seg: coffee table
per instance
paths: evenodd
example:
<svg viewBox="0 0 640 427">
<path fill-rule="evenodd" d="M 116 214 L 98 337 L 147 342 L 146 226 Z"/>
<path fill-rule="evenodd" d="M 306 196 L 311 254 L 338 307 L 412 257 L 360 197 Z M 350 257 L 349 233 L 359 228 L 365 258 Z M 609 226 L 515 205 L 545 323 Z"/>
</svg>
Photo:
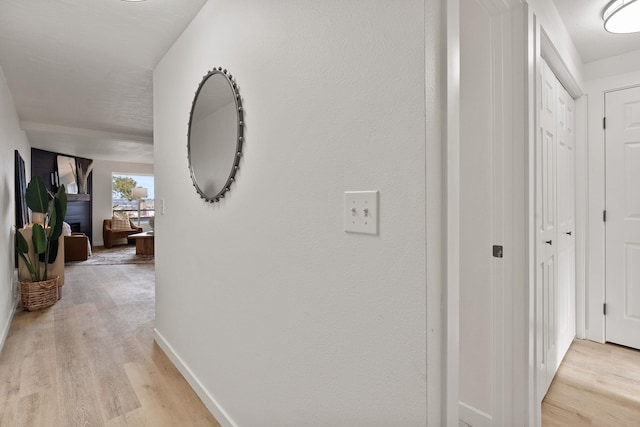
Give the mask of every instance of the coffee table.
<svg viewBox="0 0 640 427">
<path fill-rule="evenodd" d="M 134 239 L 136 243 L 136 255 L 154 255 L 154 232 L 143 232 L 134 234 L 128 236 L 128 239 Z"/>
</svg>

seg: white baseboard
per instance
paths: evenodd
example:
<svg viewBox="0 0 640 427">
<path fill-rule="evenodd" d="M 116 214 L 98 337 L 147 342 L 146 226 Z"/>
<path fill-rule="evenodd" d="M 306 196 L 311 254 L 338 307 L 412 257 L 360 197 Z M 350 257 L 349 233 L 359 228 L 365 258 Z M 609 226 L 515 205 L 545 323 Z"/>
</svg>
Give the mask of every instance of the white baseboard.
<svg viewBox="0 0 640 427">
<path fill-rule="evenodd" d="M 209 393 L 193 373 L 176 353 L 171 346 L 161 334 L 158 330 L 154 328 L 155 341 L 161 348 L 183 376 L 195 392 L 222 427 L 238 427 L 214 398 Z"/>
<path fill-rule="evenodd" d="M 462 402 L 459 402 L 459 419 L 469 426 L 474 427 L 490 427 L 494 424 L 491 416 L 473 407 Z"/>
<path fill-rule="evenodd" d="M 13 305 L 13 307 L 10 314 L 6 320 L 6 324 L 4 326 L 3 324 L 2 332 L 0 336 L 0 352 L 2 352 L 2 350 L 6 341 L 11 324 L 17 308 L 18 303 L 18 299 L 14 298 Z"/>
</svg>

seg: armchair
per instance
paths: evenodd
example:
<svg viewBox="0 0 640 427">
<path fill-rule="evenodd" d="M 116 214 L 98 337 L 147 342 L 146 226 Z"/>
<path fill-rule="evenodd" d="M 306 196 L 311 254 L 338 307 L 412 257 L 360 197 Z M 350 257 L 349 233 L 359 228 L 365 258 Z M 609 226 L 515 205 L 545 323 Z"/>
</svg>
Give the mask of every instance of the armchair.
<svg viewBox="0 0 640 427">
<path fill-rule="evenodd" d="M 75 232 L 64 236 L 64 248 L 65 262 L 78 261 L 84 261 L 88 259 L 89 251 L 89 244 L 88 237 L 83 233 Z"/>
<path fill-rule="evenodd" d="M 103 240 L 105 248 L 111 248 L 113 245 L 113 240 L 120 238 L 127 238 L 129 235 L 142 232 L 142 228 L 137 226 L 129 219 L 129 223 L 130 229 L 119 228 L 115 229 L 112 228 L 112 219 L 105 219 L 103 222 Z"/>
</svg>

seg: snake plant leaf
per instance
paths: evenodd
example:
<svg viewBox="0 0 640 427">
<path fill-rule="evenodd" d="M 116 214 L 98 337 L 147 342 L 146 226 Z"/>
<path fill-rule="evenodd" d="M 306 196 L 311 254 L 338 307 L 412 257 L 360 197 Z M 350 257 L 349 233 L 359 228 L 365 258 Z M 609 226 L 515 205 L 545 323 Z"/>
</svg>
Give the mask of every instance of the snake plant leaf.
<svg viewBox="0 0 640 427">
<path fill-rule="evenodd" d="M 64 214 L 63 213 L 63 208 L 61 200 L 55 197 L 53 205 L 54 204 L 49 221 L 50 232 L 49 233 L 49 240 L 53 241 L 57 240 L 62 234 Z"/>
<path fill-rule="evenodd" d="M 40 254 L 44 254 L 46 250 L 47 246 L 47 239 L 46 234 L 44 229 L 41 225 L 36 223 L 32 228 L 32 241 L 34 249 L 35 254 L 39 255 Z"/>
<path fill-rule="evenodd" d="M 51 211 L 49 222 L 49 242 L 50 242 L 48 259 L 47 262 L 51 264 L 55 262 L 58 253 L 59 239 L 62 235 L 64 214 L 66 203 L 66 194 L 62 186 L 62 192 L 59 191 L 53 201 L 53 208 Z M 62 197 L 58 196 L 62 195 Z"/>
<path fill-rule="evenodd" d="M 16 235 L 16 249 L 25 266 L 26 266 L 32 278 L 36 278 L 36 271 L 31 261 L 29 254 L 29 246 L 27 241 L 21 232 L 17 230 Z"/>
<path fill-rule="evenodd" d="M 17 248 L 19 254 L 28 254 L 29 250 L 29 246 L 27 241 L 20 231 L 19 233 L 19 230 L 16 234 L 17 242 L 16 248 Z"/>
<path fill-rule="evenodd" d="M 51 241 L 49 251 L 49 256 L 48 261 L 47 259 L 48 264 L 53 264 L 56 260 L 59 249 L 59 239 L 57 239 Z"/>
<path fill-rule="evenodd" d="M 65 187 L 63 183 L 58 190 L 56 194 L 56 200 L 59 201 L 61 207 L 61 211 L 58 216 L 63 221 L 66 216 L 67 208 L 67 195 Z"/>
<path fill-rule="evenodd" d="M 26 266 L 32 278 L 36 278 L 36 273 L 35 269 L 33 265 L 30 261 L 25 254 L 19 253 L 19 255 L 23 261 L 25 266 Z"/>
<path fill-rule="evenodd" d="M 39 176 L 35 176 L 29 183 L 27 187 L 25 196 L 27 205 L 33 212 L 46 213 L 48 209 L 49 196 L 43 180 Z"/>
</svg>

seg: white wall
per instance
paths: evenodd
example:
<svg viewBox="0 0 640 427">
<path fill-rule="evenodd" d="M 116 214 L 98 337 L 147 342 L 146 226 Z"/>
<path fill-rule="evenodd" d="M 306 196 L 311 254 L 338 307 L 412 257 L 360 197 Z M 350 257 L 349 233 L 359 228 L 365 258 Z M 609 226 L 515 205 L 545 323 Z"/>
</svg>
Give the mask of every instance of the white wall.
<svg viewBox="0 0 640 427">
<path fill-rule="evenodd" d="M 93 246 L 103 246 L 102 229 L 103 220 L 108 219 L 112 217 L 112 177 L 113 173 L 118 173 L 148 175 L 154 175 L 154 165 L 150 164 L 120 162 L 100 160 L 94 160 L 94 166 L 92 174 L 93 184 L 93 210 L 92 215 L 93 241 L 91 242 Z"/>
<path fill-rule="evenodd" d="M 0 352 L 2 348 L 7 335 L 16 302 L 17 290 L 14 275 L 15 270 L 14 265 L 15 254 L 14 249 L 15 228 L 14 171 L 14 150 L 18 149 L 25 162 L 26 173 L 30 175 L 30 145 L 24 133 L 20 128 L 19 122 L 12 96 L 10 92 L 3 72 L 0 67 L 0 155 L 1 169 L 0 198 L 1 202 L 0 221 L 0 274 Z"/>
<path fill-rule="evenodd" d="M 584 64 L 584 78 L 588 85 L 597 80 L 610 78 L 630 73 L 632 74 L 640 71 L 640 49 L 627 53 Z"/>
<path fill-rule="evenodd" d="M 253 426 L 418 426 L 426 424 L 426 341 L 425 134 L 437 119 L 438 97 L 425 98 L 425 40 L 430 45 L 438 27 L 427 28 L 437 10 L 428 9 L 422 0 L 396 2 L 340 1 L 258 1 L 226 2 L 210 0 L 154 71 L 154 120 L 156 199 L 166 199 L 166 214 L 156 216 L 157 338 L 182 369 L 203 398 L 224 425 Z M 201 77 L 214 66 L 226 66 L 238 81 L 246 112 L 246 146 L 237 180 L 227 198 L 215 205 L 202 202 L 191 185 L 186 158 L 186 128 L 191 101 Z M 342 231 L 344 190 L 380 190 L 380 234 L 375 236 L 347 234 Z"/>
</svg>

